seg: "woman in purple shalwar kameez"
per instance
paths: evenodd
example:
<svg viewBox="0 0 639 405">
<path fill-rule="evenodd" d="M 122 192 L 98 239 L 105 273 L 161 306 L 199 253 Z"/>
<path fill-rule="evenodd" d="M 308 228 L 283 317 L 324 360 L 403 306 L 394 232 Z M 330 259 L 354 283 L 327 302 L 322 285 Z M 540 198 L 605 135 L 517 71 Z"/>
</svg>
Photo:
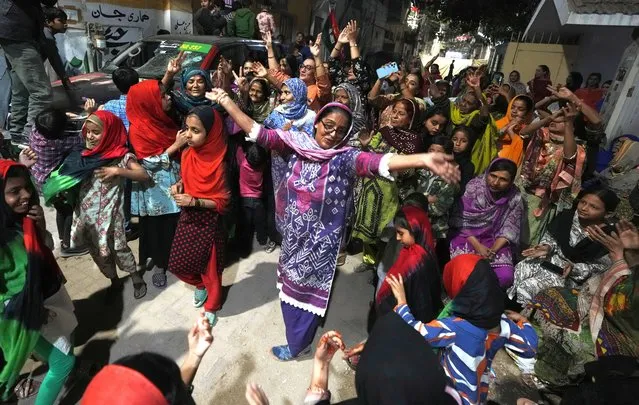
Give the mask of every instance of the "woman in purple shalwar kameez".
<svg viewBox="0 0 639 405">
<path fill-rule="evenodd" d="M 327 308 L 336 267 L 336 260 L 344 235 L 349 208 L 348 199 L 357 176 L 383 176 L 392 179 L 391 173 L 412 168 L 427 168 L 450 181 L 459 181 L 459 170 L 451 164 L 453 157 L 438 153 L 403 155 L 366 153 L 347 145 L 352 126 L 352 115 L 348 107 L 338 103 L 330 103 L 320 111 L 315 121 L 313 138 L 301 132 L 265 129 L 243 113 L 222 89 L 214 89 L 206 97 L 224 107 L 231 118 L 247 133 L 248 137 L 268 149 L 278 152 L 278 158 L 283 160 L 281 181 L 274 185 L 276 196 L 276 218 L 283 240 L 277 272 L 280 297 L 288 344 L 272 347 L 272 354 L 281 361 L 288 361 L 309 353 L 314 335 Z"/>
<path fill-rule="evenodd" d="M 460 209 L 450 220 L 450 225 L 453 230 L 450 248 L 451 258 L 463 254 L 471 253 L 480 255 L 489 260 L 502 288 L 506 288 L 512 285 L 514 276 L 513 247 L 519 243 L 523 209 L 523 202 L 519 191 L 514 184 L 517 171 L 517 164 L 507 159 L 499 158 L 494 160 L 484 174 L 473 179 L 467 184 Z"/>
</svg>

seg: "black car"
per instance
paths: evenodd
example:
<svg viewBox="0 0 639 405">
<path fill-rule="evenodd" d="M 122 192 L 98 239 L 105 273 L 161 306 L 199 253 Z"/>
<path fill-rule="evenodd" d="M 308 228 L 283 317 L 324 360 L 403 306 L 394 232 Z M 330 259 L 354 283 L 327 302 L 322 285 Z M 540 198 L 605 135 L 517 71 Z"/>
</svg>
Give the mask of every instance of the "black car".
<svg viewBox="0 0 639 405">
<path fill-rule="evenodd" d="M 267 59 L 266 47 L 262 41 L 230 37 L 183 35 L 162 35 L 146 38 L 134 44 L 119 55 L 102 68 L 100 72 L 89 73 L 77 76 L 71 78 L 72 89 L 69 93 L 63 88 L 60 81 L 53 83 L 54 106 L 78 115 L 70 121 L 68 129 L 69 136 L 72 132 L 79 133 L 84 121 L 83 106 L 86 99 L 91 98 L 95 99 L 98 105 L 112 99 L 118 98 L 120 94 L 111 79 L 111 73 L 119 67 L 131 67 L 137 70 L 141 79 L 153 79 L 158 80 L 163 77 L 169 60 L 177 56 L 178 52 L 183 51 L 188 55 L 182 67 L 197 66 L 207 70 L 217 66 L 221 56 L 232 62 L 233 67 L 237 69 L 249 55 L 259 60 L 266 65 Z"/>
</svg>

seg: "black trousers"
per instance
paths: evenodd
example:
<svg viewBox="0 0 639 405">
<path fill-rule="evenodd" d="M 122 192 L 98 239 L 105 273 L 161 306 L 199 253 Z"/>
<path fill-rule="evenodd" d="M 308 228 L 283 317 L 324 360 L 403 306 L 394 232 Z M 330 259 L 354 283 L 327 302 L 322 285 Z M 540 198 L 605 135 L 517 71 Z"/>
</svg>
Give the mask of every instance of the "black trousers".
<svg viewBox="0 0 639 405">
<path fill-rule="evenodd" d="M 241 197 L 242 217 L 240 221 L 239 238 L 239 248 L 245 254 L 250 253 L 253 243 L 253 235 L 255 234 L 259 245 L 265 245 L 268 241 L 266 213 L 264 203 L 261 198 L 255 198 Z"/>
<path fill-rule="evenodd" d="M 70 246 L 70 234 L 72 225 L 73 217 L 73 207 L 66 203 L 62 202 L 54 203 L 54 205 L 56 212 L 56 224 L 58 232 L 59 237 L 61 242 L 61 248 L 68 249 Z"/>
</svg>

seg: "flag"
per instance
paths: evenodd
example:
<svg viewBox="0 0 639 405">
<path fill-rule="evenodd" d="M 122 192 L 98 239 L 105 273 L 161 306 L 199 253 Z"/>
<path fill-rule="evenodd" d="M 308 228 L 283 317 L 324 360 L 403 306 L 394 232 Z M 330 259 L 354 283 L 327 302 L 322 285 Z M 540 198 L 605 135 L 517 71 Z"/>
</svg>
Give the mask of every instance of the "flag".
<svg viewBox="0 0 639 405">
<path fill-rule="evenodd" d="M 329 13 L 322 30 L 322 37 L 324 44 L 330 52 L 335 46 L 340 32 L 339 27 L 336 16 L 335 9 L 329 5 Z"/>
</svg>

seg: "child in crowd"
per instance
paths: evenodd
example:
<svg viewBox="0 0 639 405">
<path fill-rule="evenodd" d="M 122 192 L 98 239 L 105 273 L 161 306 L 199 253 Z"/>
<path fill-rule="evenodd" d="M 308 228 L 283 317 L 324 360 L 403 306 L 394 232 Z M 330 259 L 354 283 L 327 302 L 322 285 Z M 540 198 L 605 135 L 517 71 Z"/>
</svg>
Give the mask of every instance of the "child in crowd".
<svg viewBox="0 0 639 405">
<path fill-rule="evenodd" d="M 534 329 L 527 319 L 515 312 L 509 311 L 504 314 L 504 295 L 496 275 L 488 261 L 477 255 L 465 254 L 454 257 L 446 266 L 443 275 L 443 283 L 449 296 L 452 300 L 444 309 L 437 319 L 427 323 L 422 322 L 415 318 L 408 304 L 402 276 L 389 275 L 386 279 L 397 301 L 396 312 L 434 347 L 439 348 L 441 364 L 451 383 L 462 397 L 464 405 L 486 403 L 488 392 L 489 374 L 494 356 L 504 346 L 525 358 L 533 357 L 536 353 L 538 338 Z"/>
<path fill-rule="evenodd" d="M 44 214 L 39 202 L 38 194 L 26 167 L 9 160 L 1 159 L 0 164 L 0 188 L 2 195 L 0 206 L 0 356 L 0 402 L 5 403 L 14 392 L 18 400 L 28 398 L 37 389 L 35 381 L 30 377 L 22 380 L 13 388 L 25 364 L 32 353 L 48 364 L 48 370 L 40 385 L 34 404 L 42 405 L 54 403 L 73 367 L 75 360 L 71 335 L 77 325 L 72 302 L 64 286 L 64 278 L 48 245 L 51 241 L 46 229 Z"/>
<path fill-rule="evenodd" d="M 136 272 L 136 264 L 133 254 L 126 241 L 124 226 L 124 179 L 142 182 L 149 181 L 150 177 L 127 147 L 127 135 L 122 121 L 110 112 L 100 110 L 88 116 L 82 131 L 86 149 L 80 153 L 73 153 L 66 158 L 60 168 L 52 173 L 42 189 L 47 203 L 59 198 L 65 198 L 67 202 L 77 201 L 74 205 L 74 218 L 71 234 L 72 245 L 86 245 L 94 261 L 105 276 L 110 279 L 113 287 L 118 287 L 120 283 L 116 270 L 116 265 L 123 271 L 131 274 L 134 287 L 134 297 L 140 300 L 146 293 L 146 285 L 140 273 Z"/>
<path fill-rule="evenodd" d="M 67 123 L 67 117 L 63 109 L 47 108 L 36 116 L 33 129 L 30 138 L 30 146 L 20 155 L 22 163 L 29 167 L 39 191 L 49 176 L 62 162 L 67 155 L 74 151 L 79 151 L 83 150 L 82 138 L 77 135 L 66 135 L 65 130 Z M 71 248 L 70 243 L 71 228 L 73 216 L 73 207 L 67 203 L 60 201 L 53 204 L 56 210 L 56 223 L 60 240 L 60 257 L 68 257 L 85 255 L 89 252 L 86 247 L 82 246 Z"/>
<path fill-rule="evenodd" d="M 239 245 L 244 251 L 243 253 L 246 257 L 250 253 L 253 242 L 253 235 L 256 234 L 257 240 L 260 246 L 265 246 L 268 241 L 266 226 L 266 214 L 263 199 L 263 183 L 264 171 L 267 164 L 268 154 L 264 148 L 254 143 L 245 141 L 242 145 L 237 148 L 237 161 L 239 168 L 239 184 L 241 200 L 242 212 L 240 237 L 241 241 Z"/>
<path fill-rule="evenodd" d="M 251 0 L 240 0 L 242 7 L 237 10 L 232 20 L 227 25 L 228 36 L 236 36 L 241 38 L 252 39 L 254 38 L 255 32 L 256 16 L 250 8 L 251 4 Z"/>
<path fill-rule="evenodd" d="M 461 174 L 461 179 L 459 183 L 460 190 L 460 195 L 463 195 L 466 185 L 474 176 L 475 167 L 471 160 L 471 154 L 476 136 L 471 128 L 463 125 L 458 125 L 453 131 L 451 139 L 453 143 L 453 154 Z"/>
<path fill-rule="evenodd" d="M 403 206 L 394 218 L 393 222 L 395 226 L 395 239 L 400 243 L 401 248 L 397 259 L 389 270 L 386 276 L 402 276 L 408 291 L 407 297 L 417 319 L 427 322 L 435 318 L 442 308 L 440 280 L 439 272 L 435 255 L 435 242 L 427 213 L 423 209 L 412 206 Z M 388 283 L 382 283 L 375 296 L 376 316 L 380 317 L 392 311 L 397 304 Z"/>
<path fill-rule="evenodd" d="M 126 114 L 126 106 L 127 96 L 130 88 L 139 82 L 139 76 L 137 71 L 128 67 L 122 67 L 115 70 L 112 74 L 112 79 L 116 87 L 121 93 L 120 97 L 106 102 L 104 105 L 103 109 L 114 114 L 121 119 L 128 133 L 130 124 Z"/>
<path fill-rule="evenodd" d="M 418 171 L 418 191 L 424 194 L 428 199 L 428 215 L 432 225 L 432 229 L 435 239 L 440 240 L 445 239 L 447 235 L 449 214 L 458 193 L 459 187 L 455 184 L 451 184 L 447 183 L 439 176 L 426 169 Z M 448 136 L 442 135 L 438 135 L 433 138 L 427 152 L 439 152 L 449 154 L 453 154 L 453 143 Z"/>
<path fill-rule="evenodd" d="M 187 114 L 185 122 L 186 130 L 177 135 L 185 140 L 188 146 L 181 154 L 181 181 L 171 187 L 172 197 L 181 209 L 179 220 L 171 248 L 169 259 L 168 268 L 174 275 L 184 282 L 195 287 L 193 305 L 197 308 L 204 306 L 205 315 L 212 327 L 217 321 L 217 311 L 222 307 L 222 294 L 221 277 L 224 266 L 226 235 L 221 216 L 226 213 L 231 197 L 228 188 L 225 173 L 225 157 L 227 152 L 226 135 L 222 115 L 210 106 L 199 106 L 194 108 Z"/>
<path fill-rule="evenodd" d="M 259 29 L 262 39 L 265 39 L 265 34 L 269 33 L 274 36 L 275 28 L 275 21 L 272 14 L 270 12 L 270 0 L 264 0 L 261 6 L 261 11 L 256 17 Z"/>
<path fill-rule="evenodd" d="M 68 89 L 70 82 L 64 64 L 58 50 L 56 42 L 55 35 L 65 33 L 67 29 L 67 15 L 63 9 L 58 7 L 45 7 L 43 11 L 45 16 L 45 25 L 43 29 L 43 35 L 39 41 L 39 47 L 45 61 L 45 69 L 51 82 L 61 80 L 64 87 Z"/>
</svg>

